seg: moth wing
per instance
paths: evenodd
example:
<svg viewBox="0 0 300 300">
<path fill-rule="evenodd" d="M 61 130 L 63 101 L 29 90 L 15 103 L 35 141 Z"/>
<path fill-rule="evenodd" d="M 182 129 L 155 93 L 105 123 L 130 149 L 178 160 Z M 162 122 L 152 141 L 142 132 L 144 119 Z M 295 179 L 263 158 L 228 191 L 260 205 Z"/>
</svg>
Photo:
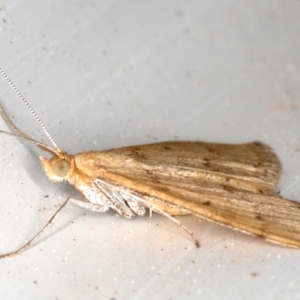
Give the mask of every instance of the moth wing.
<svg viewBox="0 0 300 300">
<path fill-rule="evenodd" d="M 241 231 L 263 237 L 267 240 L 292 247 L 300 247 L 300 203 L 279 197 L 258 194 L 249 192 L 230 192 L 226 190 L 204 187 L 199 194 L 199 188 L 195 189 L 191 186 L 182 185 L 177 182 L 177 187 L 170 181 L 168 186 L 162 185 L 158 183 L 141 181 L 136 178 L 129 178 L 111 173 L 98 180 L 104 182 L 106 186 L 118 187 L 120 194 L 126 195 L 126 199 L 132 198 L 138 203 L 155 210 L 156 207 L 160 210 L 170 214 L 175 211 L 187 213 L 189 212 L 198 216 Z"/>
<path fill-rule="evenodd" d="M 181 209 L 224 225 L 249 233 L 262 236 L 271 241 L 294 247 L 300 247 L 300 204 L 277 196 L 274 190 L 281 171 L 280 161 L 270 148 L 262 144 L 254 143 L 239 145 L 222 145 L 201 143 L 177 142 L 169 142 L 150 145 L 130 147 L 100 152 L 91 153 L 89 160 L 84 161 L 88 164 L 91 175 L 114 188 L 118 188 L 120 192 L 146 203 L 151 207 L 156 206 L 161 209 L 168 207 Z M 77 167 L 81 165 L 80 156 L 76 154 L 75 158 Z"/>
<path fill-rule="evenodd" d="M 166 142 L 115 149 L 99 152 L 94 151 L 75 155 L 76 167 L 83 168 L 92 178 L 101 175 L 102 169 L 118 174 L 133 178 L 138 177 L 147 182 L 176 183 L 184 184 L 193 185 L 193 190 L 197 186 L 223 187 L 223 188 L 260 193 L 271 195 L 276 195 L 275 189 L 281 175 L 281 165 L 279 159 L 270 147 L 258 142 L 235 145 L 206 143 L 200 142 Z"/>
<path fill-rule="evenodd" d="M 293 247 L 300 247 L 300 205 L 298 202 L 289 200 L 279 197 L 265 195 L 248 192 L 231 192 L 217 189 L 211 190 L 205 188 L 201 194 L 195 194 L 191 191 L 186 191 L 186 197 L 180 199 L 175 196 L 179 191 L 180 189 L 171 191 L 172 196 L 172 203 L 184 208 L 196 215 L 229 227 L 248 233 L 263 237 L 267 240 L 277 243 Z"/>
<path fill-rule="evenodd" d="M 197 215 L 205 217 L 216 222 L 244 232 L 256 235 L 264 238 L 269 241 L 292 247 L 300 247 L 300 204 L 297 202 L 278 197 L 249 193 L 244 193 L 239 192 L 231 194 L 225 192 L 221 197 L 205 195 L 207 201 L 203 202 L 204 197 L 200 196 L 197 202 L 192 205 L 188 204 L 192 212 Z M 185 206 L 186 210 L 189 208 Z"/>
<path fill-rule="evenodd" d="M 132 157 L 133 161 L 138 161 L 146 166 L 163 168 L 164 167 L 178 167 L 184 169 L 200 170 L 234 176 L 252 181 L 259 181 L 274 185 L 278 183 L 282 171 L 280 162 L 277 156 L 272 149 L 268 146 L 259 142 L 255 142 L 242 144 L 222 144 L 199 142 L 164 142 L 145 145 L 115 149 L 108 152 L 114 155 L 125 157 Z"/>
</svg>

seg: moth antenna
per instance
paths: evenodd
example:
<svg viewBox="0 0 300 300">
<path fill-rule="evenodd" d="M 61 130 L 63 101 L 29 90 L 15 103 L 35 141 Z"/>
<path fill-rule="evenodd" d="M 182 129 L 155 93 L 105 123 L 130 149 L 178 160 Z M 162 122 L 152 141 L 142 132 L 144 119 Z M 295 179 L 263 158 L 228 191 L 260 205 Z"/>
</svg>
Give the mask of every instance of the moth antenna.
<svg viewBox="0 0 300 300">
<path fill-rule="evenodd" d="M 58 151 L 55 149 L 41 142 L 35 140 L 22 131 L 13 123 L 0 105 L 0 114 L 7 124 L 15 133 L 8 132 L 1 130 L 0 129 L 0 133 L 2 133 L 25 140 L 34 144 L 44 151 L 51 152 L 49 153 L 58 155 Z"/>
<path fill-rule="evenodd" d="M 12 88 L 15 92 L 20 98 L 27 108 L 31 113 L 35 119 L 39 124 L 43 130 L 45 134 L 48 138 L 54 147 L 56 149 L 60 151 L 59 147 L 57 145 L 52 137 L 48 131 L 46 127 L 38 116 L 30 105 L 25 98 L 20 92 L 3 70 L 0 67 L 0 72 Z"/>
<path fill-rule="evenodd" d="M 0 130 L 0 134 L 1 133 L 11 136 L 19 138 L 34 144 L 44 151 L 46 151 L 52 154 L 57 155 L 57 151 L 53 148 L 43 143 L 33 139 L 26 135 L 26 136 L 13 133 L 2 130 Z"/>
</svg>

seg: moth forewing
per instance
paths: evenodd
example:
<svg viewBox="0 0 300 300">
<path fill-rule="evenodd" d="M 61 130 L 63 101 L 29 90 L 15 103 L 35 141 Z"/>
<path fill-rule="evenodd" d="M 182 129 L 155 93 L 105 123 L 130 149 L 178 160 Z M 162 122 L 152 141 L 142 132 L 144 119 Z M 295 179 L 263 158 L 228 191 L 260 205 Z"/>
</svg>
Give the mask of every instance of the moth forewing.
<svg viewBox="0 0 300 300">
<path fill-rule="evenodd" d="M 284 199 L 278 196 L 275 189 L 281 173 L 281 166 L 279 160 L 271 148 L 260 143 L 251 143 L 240 145 L 232 145 L 212 144 L 197 142 L 166 142 L 147 145 L 143 145 L 110 150 L 101 152 L 89 152 L 75 155 L 74 160 L 78 171 L 87 168 L 87 175 L 94 177 L 108 190 L 112 191 L 117 188 L 121 194 L 135 199 L 147 207 L 154 207 L 171 215 L 178 215 L 191 213 L 244 232 L 261 236 L 271 241 L 294 247 L 300 247 L 300 204 L 294 201 Z"/>
<path fill-rule="evenodd" d="M 53 147 L 32 139 L 15 125 L 0 106 L 0 114 L 14 133 L 7 132 L 0 130 L 0 132 L 31 142 L 41 149 L 54 155 L 51 159 L 40 157 L 41 162 L 47 176 L 53 182 L 67 181 L 78 189 L 85 198 L 81 200 L 68 198 L 41 230 L 28 242 L 16 251 L 0 256 L 1 258 L 15 255 L 23 251 L 53 222 L 61 209 L 70 201 L 86 209 L 97 212 L 104 212 L 111 208 L 124 217 L 129 219 L 137 215 L 144 215 L 147 209 L 162 214 L 178 224 L 190 234 L 198 244 L 192 233 L 172 216 L 193 214 L 247 233 L 258 235 L 270 241 L 292 247 L 300 247 L 300 203 L 282 198 L 276 194 L 276 186 L 281 176 L 281 165 L 279 159 L 270 147 L 257 142 L 235 145 L 206 143 L 202 142 L 167 142 L 121 148 L 102 151 L 92 151 L 71 155 L 59 149 L 43 123 L 5 73 L 0 68 L 0 72 L 19 96 L 43 130 Z"/>
</svg>

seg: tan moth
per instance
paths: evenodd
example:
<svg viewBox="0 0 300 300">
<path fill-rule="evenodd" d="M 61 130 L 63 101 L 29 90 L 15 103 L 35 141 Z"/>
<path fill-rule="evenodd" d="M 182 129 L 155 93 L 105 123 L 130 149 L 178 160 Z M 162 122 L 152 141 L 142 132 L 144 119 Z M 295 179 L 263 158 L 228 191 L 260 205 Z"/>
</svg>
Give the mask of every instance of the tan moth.
<svg viewBox="0 0 300 300">
<path fill-rule="evenodd" d="M 269 241 L 291 247 L 300 247 L 300 203 L 282 198 L 276 193 L 276 187 L 281 175 L 281 165 L 279 159 L 270 147 L 258 142 L 235 145 L 198 142 L 166 142 L 135 146 L 103 151 L 91 151 L 70 155 L 59 148 L 40 119 L 6 74 L 0 68 L 0 72 L 19 96 L 37 121 L 52 144 L 52 147 L 31 138 L 15 126 L 0 105 L 0 113 L 14 133 L 7 132 L 0 130 L 0 132 L 20 138 L 36 145 L 43 150 L 54 155 L 51 159 L 40 157 L 41 162 L 47 176 L 54 182 L 67 181 L 83 194 L 84 199 L 80 200 L 68 198 L 39 232 L 23 246 L 14 252 L 0 255 L 0 258 L 12 256 L 24 251 L 54 220 L 63 207 L 70 201 L 86 209 L 96 212 L 105 212 L 112 209 L 125 218 L 144 215 L 147 209 L 168 217 L 191 235 L 197 246 L 199 245 L 193 234 L 173 216 L 192 214 L 244 232 L 262 237 Z"/>
</svg>

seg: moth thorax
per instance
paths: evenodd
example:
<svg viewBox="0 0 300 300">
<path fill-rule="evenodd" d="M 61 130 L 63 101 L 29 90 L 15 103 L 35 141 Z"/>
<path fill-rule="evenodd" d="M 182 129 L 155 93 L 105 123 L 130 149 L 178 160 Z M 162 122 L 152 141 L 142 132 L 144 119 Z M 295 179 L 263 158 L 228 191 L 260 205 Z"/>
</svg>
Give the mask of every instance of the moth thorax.
<svg viewBox="0 0 300 300">
<path fill-rule="evenodd" d="M 70 169 L 70 164 L 67 160 L 63 159 L 58 159 L 53 165 L 53 172 L 54 172 L 56 176 L 61 177 L 65 177 L 68 173 Z"/>
</svg>

